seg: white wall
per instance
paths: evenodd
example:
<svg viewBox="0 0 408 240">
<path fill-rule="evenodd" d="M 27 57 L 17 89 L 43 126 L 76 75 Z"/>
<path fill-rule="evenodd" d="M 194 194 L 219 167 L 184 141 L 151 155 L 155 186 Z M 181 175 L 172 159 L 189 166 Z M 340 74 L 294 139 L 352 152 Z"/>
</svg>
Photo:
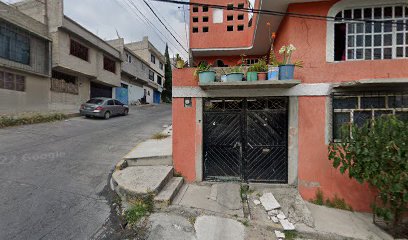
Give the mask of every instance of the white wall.
<svg viewBox="0 0 408 240">
<path fill-rule="evenodd" d="M 153 103 L 153 94 L 154 90 L 151 88 L 147 86 L 143 86 L 144 89 L 146 89 L 146 102 L 149 103 Z M 151 92 L 150 93 L 150 94 L 147 93 Z"/>
</svg>

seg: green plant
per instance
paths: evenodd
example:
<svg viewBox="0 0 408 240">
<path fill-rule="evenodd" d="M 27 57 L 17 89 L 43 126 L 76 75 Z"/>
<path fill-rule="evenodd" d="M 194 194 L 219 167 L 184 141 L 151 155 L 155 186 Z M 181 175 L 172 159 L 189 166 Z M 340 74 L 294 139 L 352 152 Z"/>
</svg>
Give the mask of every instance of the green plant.
<svg viewBox="0 0 408 240">
<path fill-rule="evenodd" d="M 199 76 L 197 75 L 201 72 L 210 71 L 211 67 L 211 65 L 206 64 L 208 63 L 202 62 L 197 66 L 197 67 L 195 71 L 194 72 L 194 76 Z"/>
<path fill-rule="evenodd" d="M 275 64 L 282 65 L 288 65 L 292 64 L 296 66 L 297 67 L 302 68 L 303 66 L 303 61 L 298 60 L 293 63 L 292 62 L 292 55 L 295 50 L 296 52 L 296 48 L 294 45 L 290 44 L 286 46 L 282 46 L 280 50 L 279 49 L 279 54 L 283 55 L 283 59 L 281 62 L 277 61 L 276 62 Z"/>
<path fill-rule="evenodd" d="M 61 113 L 41 114 L 36 113 L 36 114 L 23 115 L 19 116 L 0 116 L 0 128 L 29 124 L 33 124 L 40 123 L 56 121 L 67 119 L 69 117 L 66 115 Z"/>
<path fill-rule="evenodd" d="M 164 139 L 168 137 L 169 137 L 169 135 L 162 133 L 156 133 L 150 138 L 152 139 L 159 140 Z"/>
<path fill-rule="evenodd" d="M 315 199 L 312 199 L 311 202 L 317 205 L 323 205 L 324 203 L 324 198 L 323 193 L 320 188 L 318 189 L 317 190 L 315 195 Z"/>
<path fill-rule="evenodd" d="M 299 234 L 295 231 L 294 230 L 290 231 L 284 231 L 285 235 L 285 239 L 288 240 L 292 240 L 297 239 L 298 235 Z"/>
<path fill-rule="evenodd" d="M 241 66 L 233 66 L 228 68 L 224 70 L 223 70 L 225 74 L 238 73 L 243 73 L 243 67 Z"/>
<path fill-rule="evenodd" d="M 266 72 L 268 71 L 268 67 L 265 59 L 263 58 L 262 58 L 258 60 L 259 61 L 255 63 L 249 67 L 248 71 L 253 72 Z"/>
<path fill-rule="evenodd" d="M 165 79 L 163 87 L 162 96 L 163 101 L 169 103 L 172 101 L 172 68 L 169 55 L 168 46 L 166 43 L 165 56 L 166 59 L 165 64 Z"/>
<path fill-rule="evenodd" d="M 153 200 L 154 198 L 154 194 L 150 193 L 145 196 L 139 197 L 135 199 L 130 200 L 131 206 L 128 210 L 126 210 L 124 214 L 126 220 L 127 220 L 128 224 L 133 225 L 139 221 L 142 218 L 152 212 L 154 208 L 154 204 Z"/>
<path fill-rule="evenodd" d="M 388 221 L 394 220 L 394 224 L 400 223 L 402 215 L 408 208 L 408 123 L 399 120 L 394 116 L 383 116 L 380 118 L 368 122 L 362 126 L 358 126 L 353 124 L 343 126 L 341 133 L 341 141 L 338 143 L 331 143 L 328 148 L 329 154 L 329 160 L 332 161 L 333 167 L 339 170 L 341 174 L 347 173 L 349 177 L 355 179 L 361 183 L 368 183 L 377 189 L 380 202 L 373 202 L 372 206 L 374 213 Z"/>
<path fill-rule="evenodd" d="M 328 207 L 333 208 L 351 211 L 353 211 L 352 207 L 347 204 L 344 199 L 339 198 L 336 194 L 332 200 L 331 201 L 328 197 L 325 201 L 324 199 L 324 195 L 320 188 L 319 187 L 316 191 L 315 198 L 310 200 L 310 202 L 314 203 L 314 204 L 323 206 L 323 205 Z"/>
</svg>

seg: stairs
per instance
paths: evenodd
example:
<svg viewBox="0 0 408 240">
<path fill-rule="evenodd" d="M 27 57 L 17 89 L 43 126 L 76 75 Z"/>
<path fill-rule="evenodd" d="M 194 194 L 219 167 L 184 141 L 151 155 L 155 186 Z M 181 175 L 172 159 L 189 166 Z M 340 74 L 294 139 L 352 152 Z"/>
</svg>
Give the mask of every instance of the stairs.
<svg viewBox="0 0 408 240">
<path fill-rule="evenodd" d="M 155 207 L 158 208 L 164 208 L 170 205 L 182 186 L 185 180 L 181 177 L 174 177 L 169 180 L 169 181 L 165 186 L 154 199 Z"/>
</svg>

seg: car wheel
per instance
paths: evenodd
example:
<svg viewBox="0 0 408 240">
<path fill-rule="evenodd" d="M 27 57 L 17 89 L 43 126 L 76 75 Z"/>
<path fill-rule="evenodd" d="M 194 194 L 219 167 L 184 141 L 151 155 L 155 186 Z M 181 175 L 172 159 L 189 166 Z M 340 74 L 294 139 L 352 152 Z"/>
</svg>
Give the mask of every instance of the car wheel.
<svg viewBox="0 0 408 240">
<path fill-rule="evenodd" d="M 91 118 L 91 116 L 87 115 L 86 114 L 85 118 Z"/>
<path fill-rule="evenodd" d="M 129 111 L 130 110 L 126 109 L 124 111 L 124 115 L 123 113 L 124 116 L 128 115 Z"/>
<path fill-rule="evenodd" d="M 109 119 L 111 115 L 109 111 L 107 111 L 106 113 L 105 111 L 104 118 L 105 119 L 107 119 L 105 120 Z"/>
</svg>

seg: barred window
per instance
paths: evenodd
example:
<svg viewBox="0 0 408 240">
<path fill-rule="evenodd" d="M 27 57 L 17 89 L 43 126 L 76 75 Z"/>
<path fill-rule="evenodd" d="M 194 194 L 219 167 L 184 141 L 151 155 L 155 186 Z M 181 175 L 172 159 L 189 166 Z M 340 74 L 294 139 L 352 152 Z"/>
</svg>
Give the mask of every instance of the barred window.
<svg viewBox="0 0 408 240">
<path fill-rule="evenodd" d="M 154 81 L 154 72 L 150 70 L 149 71 L 149 79 L 153 81 Z"/>
<path fill-rule="evenodd" d="M 25 78 L 24 76 L 11 73 L 7 72 L 0 71 L 0 89 L 4 89 L 18 91 L 24 92 L 25 90 Z"/>
<path fill-rule="evenodd" d="M 408 57 L 408 29 L 406 25 L 408 22 L 408 7 L 404 5 L 399 5 L 395 6 L 388 6 L 370 7 L 346 9 L 339 12 L 336 16 L 337 20 L 335 24 L 335 61 L 354 60 L 364 60 L 393 59 L 404 58 Z"/>
<path fill-rule="evenodd" d="M 79 58 L 83 60 L 88 61 L 89 56 L 88 51 L 89 53 L 89 49 L 80 43 L 72 39 L 70 41 L 70 54 Z"/>
<path fill-rule="evenodd" d="M 116 62 L 110 58 L 105 56 L 104 57 L 103 61 L 104 65 L 104 69 L 113 73 L 116 73 Z"/>
<path fill-rule="evenodd" d="M 77 78 L 74 76 L 56 71 L 52 70 L 51 87 L 51 91 L 57 92 L 68 93 L 78 95 L 79 91 L 79 88 Z"/>
<path fill-rule="evenodd" d="M 23 30 L 19 28 L 5 22 L 0 21 L 0 58 L 2 58 L 27 65 L 31 64 L 30 63 L 30 41 L 29 34 Z"/>
<path fill-rule="evenodd" d="M 394 115 L 404 121 L 408 121 L 408 93 L 360 93 L 358 94 L 334 94 L 332 103 L 333 105 L 333 139 L 336 140 L 341 138 L 341 128 L 346 124 L 354 123 L 359 126 L 363 126 L 368 121 L 379 117 L 383 115 Z"/>
</svg>

